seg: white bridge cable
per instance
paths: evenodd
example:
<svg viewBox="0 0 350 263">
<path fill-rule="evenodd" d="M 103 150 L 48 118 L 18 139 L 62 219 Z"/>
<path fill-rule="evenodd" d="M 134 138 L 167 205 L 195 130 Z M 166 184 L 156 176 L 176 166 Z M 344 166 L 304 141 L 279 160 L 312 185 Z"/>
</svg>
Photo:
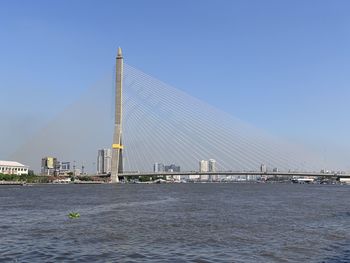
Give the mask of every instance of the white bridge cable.
<svg viewBox="0 0 350 263">
<path fill-rule="evenodd" d="M 124 136 L 123 134 L 123 143 L 124 145 L 128 145 L 128 147 L 124 147 L 123 152 L 123 158 L 124 166 L 126 171 L 136 171 L 137 167 L 132 166 L 133 162 L 127 161 L 130 159 L 125 156 L 128 156 L 128 152 L 134 153 L 134 155 L 137 159 L 141 159 L 140 153 L 141 152 L 137 150 L 137 145 L 136 141 L 137 141 L 135 137 L 131 138 L 133 142 L 129 143 L 128 142 L 128 137 L 126 133 Z M 128 101 L 126 104 L 130 107 L 130 110 L 126 111 L 126 112 L 134 114 L 137 106 L 136 103 L 132 104 L 132 101 Z M 129 121 L 124 121 L 123 125 L 123 129 L 126 130 L 130 130 L 129 128 L 129 124 L 135 125 Z M 125 114 L 123 115 L 127 117 L 127 113 L 123 113 Z M 130 120 L 129 118 L 125 118 L 126 120 Z M 123 100 L 125 100 L 125 96 L 124 95 Z"/>
<path fill-rule="evenodd" d="M 157 136 L 157 142 L 155 142 L 151 135 L 154 130 L 154 126 L 150 125 L 150 118 L 154 119 L 150 112 L 145 109 L 137 100 L 126 91 L 123 98 L 124 111 L 123 122 L 123 129 L 125 134 L 124 139 L 125 150 L 124 153 L 124 159 L 126 166 L 132 168 L 132 170 L 140 170 L 140 166 L 133 166 L 136 164 L 144 164 L 147 166 L 141 170 L 150 170 L 150 168 L 154 162 L 153 160 L 157 160 L 163 151 L 160 148 L 161 144 L 159 142 L 161 139 L 161 143 L 164 144 L 162 137 Z M 127 89 L 129 89 L 136 83 L 132 80 L 131 84 L 127 85 Z M 127 74 L 125 74 L 124 80 L 127 80 Z M 162 135 L 167 133 L 162 130 Z M 163 128 L 158 126 L 158 129 Z"/>
<path fill-rule="evenodd" d="M 182 128 L 183 130 L 183 127 Z"/>
<path fill-rule="evenodd" d="M 161 147 L 168 147 L 169 143 L 169 139 L 175 140 L 174 143 L 170 143 L 170 145 L 176 145 L 180 147 L 184 145 L 184 142 L 180 140 L 178 136 L 173 136 L 170 138 L 167 134 L 174 134 L 168 127 L 164 125 L 164 120 L 160 119 L 158 115 L 152 114 L 150 106 L 145 109 L 141 110 L 139 114 L 135 114 L 135 111 L 133 114 L 129 114 L 133 117 L 138 117 L 138 126 L 141 127 L 140 123 L 140 119 L 147 121 L 147 129 L 143 129 L 142 133 L 146 142 L 148 142 L 147 149 L 148 156 L 152 156 L 152 163 L 161 161 L 165 158 L 164 155 L 164 149 Z M 174 149 L 170 151 L 172 155 L 178 157 L 174 160 L 178 160 L 184 157 L 181 149 Z M 129 124 L 129 115 L 125 115 L 125 122 Z M 131 131 L 127 133 L 129 138 L 135 137 Z M 171 162 L 175 158 L 171 157 L 166 162 Z M 128 107 L 127 102 L 125 102 L 126 110 Z M 174 131 L 176 131 L 175 127 L 170 128 Z M 155 125 L 150 125 L 150 122 L 157 124 Z M 129 161 L 132 160 L 128 156 Z M 140 113 L 143 115 L 140 117 Z M 125 129 L 128 129 L 127 125 Z M 141 109 L 141 107 L 138 108 Z M 128 110 L 125 111 L 128 112 Z"/>
<path fill-rule="evenodd" d="M 144 134 L 145 142 L 148 142 L 146 147 L 148 156 L 153 162 L 147 162 L 152 164 L 156 162 L 168 163 L 170 164 L 172 160 L 179 160 L 179 162 L 184 163 L 188 160 L 196 160 L 200 156 L 198 152 L 188 152 L 189 156 L 184 159 L 183 151 L 187 149 L 183 146 L 187 144 L 186 140 L 187 138 L 181 135 L 177 136 L 173 132 L 179 130 L 175 127 L 167 127 L 158 116 L 148 111 L 149 109 L 137 112 L 133 111 L 133 113 L 131 116 L 135 117 L 136 121 L 140 128 L 144 127 L 140 125 L 142 121 L 148 124 L 148 129 L 143 129 L 139 131 L 142 134 Z M 165 160 L 164 151 L 163 147 L 167 147 L 170 144 L 178 147 L 174 150 L 170 151 L 171 155 L 167 160 Z M 174 134 L 171 138 L 174 142 L 169 144 L 169 138 L 170 139 L 168 135 L 164 136 L 164 134 Z M 125 123 L 129 124 L 131 119 L 127 116 L 125 116 Z M 129 134 L 128 138 L 134 138 L 135 136 L 130 132 L 126 133 Z M 150 125 L 150 122 L 157 124 L 156 126 Z M 131 156 L 128 156 L 127 160 L 131 161 Z M 127 103 L 126 101 L 125 106 L 128 107 Z M 129 126 L 133 127 L 133 123 Z M 125 144 L 130 145 L 130 142 Z M 126 130 L 129 128 L 126 126 Z"/>
<path fill-rule="evenodd" d="M 217 131 L 215 135 L 214 133 L 214 136 L 211 138 L 215 138 L 219 136 L 216 135 L 221 133 Z M 192 114 L 192 120 L 196 120 L 195 117 L 194 119 Z M 213 126 L 211 125 L 206 125 L 206 128 L 208 128 L 208 126 Z M 252 161 L 251 158 L 253 156 L 250 156 L 250 161 Z M 247 149 L 244 150 L 247 151 Z M 168 103 L 169 105 L 169 100 Z M 236 139 L 237 141 L 237 136 Z M 166 95 L 165 97 L 167 97 Z M 212 121 L 211 123 L 213 123 Z M 208 122 L 208 119 L 207 120 Z M 202 132 L 203 134 L 203 131 Z"/>
<path fill-rule="evenodd" d="M 192 136 L 188 136 L 188 134 L 184 134 L 184 131 L 186 131 L 184 126 L 179 127 L 174 125 L 170 122 L 171 127 L 173 131 L 177 132 L 177 135 L 174 133 L 172 133 L 172 137 L 179 137 L 180 140 L 176 143 L 181 146 L 187 145 L 191 145 L 192 149 L 197 149 L 193 147 L 193 142 L 187 140 L 194 137 Z M 205 141 L 204 143 L 200 143 L 195 145 L 198 149 L 198 144 L 202 149 L 199 149 L 200 150 L 196 152 L 196 154 L 200 159 L 200 155 L 204 153 L 207 155 L 211 154 L 208 150 L 203 147 L 203 145 L 206 145 Z M 164 132 L 160 134 L 169 137 L 169 132 Z M 152 113 L 147 115 L 151 116 L 154 116 L 159 117 L 158 114 L 157 114 Z M 157 118 L 159 119 L 158 123 L 162 124 L 161 128 L 163 129 L 163 125 L 164 119 L 163 122 L 159 122 L 161 119 Z M 187 149 L 186 154 L 190 154 L 192 152 Z M 152 109 L 150 105 L 149 107 L 147 108 Z M 169 142 L 169 139 L 164 140 Z"/>
<path fill-rule="evenodd" d="M 219 131 L 218 133 L 220 133 Z"/>
<path fill-rule="evenodd" d="M 164 157 L 159 155 L 163 150 L 160 146 L 161 143 L 165 143 L 167 142 L 160 137 L 158 141 L 156 142 L 152 141 L 152 137 L 149 136 L 149 131 L 145 131 L 142 127 L 139 131 L 139 132 L 143 132 L 145 136 L 144 137 L 150 140 L 143 141 L 143 144 L 140 144 L 141 148 L 145 149 L 143 150 L 137 150 L 138 152 L 142 151 L 143 155 L 143 161 L 141 162 L 138 161 L 134 158 L 132 158 L 132 154 L 126 156 L 126 161 L 134 163 L 134 164 L 139 163 L 146 165 L 147 167 L 140 166 L 139 165 L 137 170 L 148 171 L 149 171 L 152 164 L 156 162 L 162 161 Z M 140 114 L 138 111 L 135 115 L 135 119 L 136 123 L 141 123 L 139 122 L 144 121 L 148 122 L 149 120 L 144 114 Z M 180 152 L 178 151 L 172 153 L 174 154 L 172 159 L 179 160 L 179 156 Z M 129 143 L 126 142 L 127 146 L 134 143 Z M 130 138 L 132 138 L 131 135 Z"/>
<path fill-rule="evenodd" d="M 158 91 L 158 93 L 161 93 L 161 97 L 155 97 L 158 95 L 151 96 L 150 94 L 152 93 L 145 93 L 147 87 L 145 89 L 145 86 L 147 83 L 143 76 L 142 83 L 143 86 L 136 91 L 136 92 L 139 96 L 142 92 L 141 92 L 142 90 L 145 94 L 147 102 L 150 101 L 155 98 L 159 100 L 154 102 L 154 105 L 160 105 L 162 104 L 158 102 L 164 102 L 168 105 L 167 106 L 171 108 L 171 106 L 175 104 L 171 101 L 163 98 L 168 98 L 172 96 L 166 96 L 170 94 L 164 94 L 163 95 L 164 91 L 160 91 L 156 89 L 158 83 L 152 83 L 148 84 L 148 86 L 152 86 L 153 89 Z M 188 97 L 187 100 L 181 100 L 178 99 L 178 98 L 174 98 L 179 100 L 181 102 L 178 102 L 178 104 L 182 105 L 184 101 L 188 104 Z M 191 116 L 193 121 L 198 121 L 199 118 Z M 265 147 L 265 151 L 264 153 L 265 155 L 269 154 L 266 150 L 270 148 L 269 147 Z M 281 155 L 282 154 L 279 154 L 275 155 L 274 159 L 278 159 Z M 213 138 L 220 136 L 220 132 L 218 131 Z M 214 123 L 215 119 L 213 120 L 209 119 L 210 123 Z M 172 113 L 177 113 L 176 110 L 172 109 Z M 252 145 L 253 144 L 249 144 L 245 146 L 251 147 Z M 252 155 L 250 155 L 250 163 L 252 160 Z M 192 107 L 193 113 L 197 111 L 193 108 Z M 141 73 L 138 75 L 144 75 L 144 73 Z M 136 78 L 140 78 L 139 76 L 133 77 Z M 246 148 L 243 152 L 244 152 L 248 151 L 247 150 Z M 236 134 L 235 140 L 237 140 L 237 136 Z M 288 162 L 289 161 L 290 163 L 290 160 L 284 160 Z M 183 110 L 184 106 L 180 108 Z M 260 157 L 260 160 L 264 159 Z M 187 116 L 183 114 L 182 116 Z M 129 69 L 128 67 L 126 71 Z M 157 82 L 157 79 L 156 81 L 153 82 Z M 209 113 L 211 113 L 210 110 Z M 207 113 L 206 116 L 208 116 Z M 275 166 L 278 167 L 278 165 Z M 191 105 L 193 104 L 192 102 Z"/>
<path fill-rule="evenodd" d="M 127 133 L 125 145 L 134 145 L 137 152 L 142 153 L 143 157 L 142 161 L 140 162 L 135 161 L 132 154 L 126 155 L 126 162 L 139 163 L 147 165 L 148 170 L 157 159 L 161 158 L 162 149 L 160 147 L 161 144 L 166 144 L 162 137 L 157 137 L 158 140 L 155 142 L 151 135 L 152 132 L 156 132 L 152 129 L 145 129 L 145 124 L 150 124 L 150 116 L 147 115 L 147 112 L 138 110 L 133 112 L 133 118 L 129 119 L 125 123 L 127 124 L 126 129 L 130 126 L 131 127 L 138 127 L 137 133 Z M 158 131 L 163 133 L 165 132 L 162 127 L 158 127 Z M 132 151 L 129 152 L 133 153 Z"/>
<path fill-rule="evenodd" d="M 217 134 L 213 134 L 213 136 L 211 137 L 206 137 L 204 142 L 199 144 L 200 145 L 206 145 L 208 141 L 214 141 L 217 136 Z M 206 134 L 205 130 L 202 130 L 202 132 L 197 132 L 196 136 L 205 135 L 207 135 Z M 203 125 L 199 126 L 197 125 L 193 126 L 192 124 L 190 132 L 191 130 L 191 132 L 195 130 L 192 128 L 202 128 Z M 182 121 L 181 125 L 182 124 L 181 128 L 180 128 L 182 131 L 186 131 L 186 127 Z M 179 130 L 179 128 L 180 127 L 176 127 L 176 130 Z M 223 142 L 219 140 L 218 143 L 222 143 Z M 195 117 L 193 121 L 197 120 L 196 119 Z M 192 144 L 193 146 L 193 141 Z M 206 126 L 205 128 L 207 128 Z M 219 146 L 218 144 L 217 146 Z"/>
<path fill-rule="evenodd" d="M 176 151 L 172 151 L 172 154 L 185 151 L 184 153 L 195 160 L 200 160 L 201 156 L 204 152 L 206 156 L 211 154 L 209 150 L 202 146 L 206 145 L 205 141 L 195 145 L 197 147 L 193 147 L 193 141 L 188 140 L 194 136 L 189 136 L 185 132 L 185 126 L 178 127 L 171 123 L 167 124 L 173 131 L 165 131 L 164 120 L 162 121 L 157 114 L 152 113 L 148 112 L 150 113 L 145 114 L 145 118 L 150 116 L 154 119 L 159 123 L 158 128 L 162 132 L 156 136 L 156 141 L 155 145 L 160 145 L 159 140 L 161 138 L 162 145 L 169 146 L 169 134 L 171 134 L 173 140 L 174 139 L 178 138 L 175 143 L 176 147 L 180 147 L 183 149 L 176 149 Z M 186 145 L 191 145 L 191 150 L 183 147 Z M 147 141 L 153 141 L 149 138 L 147 138 Z M 155 147 L 151 147 L 152 150 Z M 192 158 L 195 156 L 194 155 L 198 157 Z M 194 150 L 198 148 L 201 149 Z M 159 152 L 164 152 L 163 150 Z M 151 109 L 151 107 L 148 108 Z M 130 132 L 127 133 L 130 134 Z M 144 136 L 147 137 L 149 136 Z"/>
<path fill-rule="evenodd" d="M 267 149 L 268 151 L 268 146 L 266 150 L 266 148 L 266 146 L 264 150 L 266 151 Z M 194 111 L 196 110 L 192 109 L 193 112 L 196 112 Z M 154 84 L 153 84 L 153 86 L 157 86 Z M 177 101 L 181 101 L 179 99 Z M 250 139 L 250 143 L 252 142 Z M 288 160 L 289 162 L 292 160 Z M 165 97 L 167 97 L 166 95 Z M 253 138 L 249 138 L 251 139 Z M 278 156 L 280 156 L 279 154 Z M 153 88 L 154 88 L 155 87 L 153 87 Z M 163 93 L 164 93 L 164 92 L 163 91 Z M 169 96 L 168 95 L 168 97 L 169 97 Z M 169 102 L 168 101 L 168 103 L 169 103 Z M 179 102 L 179 103 L 180 103 L 181 102 Z M 193 114 L 193 113 L 192 112 L 192 114 Z M 236 139 L 237 139 L 237 138 L 236 137 Z M 266 144 L 266 143 L 265 142 L 265 144 Z M 289 157 L 289 159 L 290 159 L 290 158 Z M 286 159 L 285 158 L 285 160 L 286 160 Z"/>
</svg>

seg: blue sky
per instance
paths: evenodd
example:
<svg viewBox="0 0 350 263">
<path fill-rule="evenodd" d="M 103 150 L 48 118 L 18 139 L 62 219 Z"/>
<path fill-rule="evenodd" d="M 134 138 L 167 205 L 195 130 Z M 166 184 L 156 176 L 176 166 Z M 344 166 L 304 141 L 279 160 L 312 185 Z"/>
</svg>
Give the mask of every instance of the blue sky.
<svg viewBox="0 0 350 263">
<path fill-rule="evenodd" d="M 153 0 L 141 1 L 54 0 L 48 1 L 0 0 L 0 103 L 2 143 L 17 140 L 24 134 L 33 132 L 81 96 L 90 86 L 113 70 L 117 47 L 122 46 L 126 62 L 206 102 L 277 136 L 304 143 L 324 152 L 337 150 L 350 153 L 349 133 L 350 63 L 350 1 L 211 1 L 197 0 L 157 1 Z M 0 158 L 4 158 L 6 152 L 0 152 Z"/>
</svg>

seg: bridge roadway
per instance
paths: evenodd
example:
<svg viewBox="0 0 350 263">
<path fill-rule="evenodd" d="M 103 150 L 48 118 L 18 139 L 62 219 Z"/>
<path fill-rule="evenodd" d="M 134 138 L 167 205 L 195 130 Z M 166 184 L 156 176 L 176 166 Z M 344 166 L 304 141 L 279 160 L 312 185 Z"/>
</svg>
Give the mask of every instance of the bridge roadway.
<svg viewBox="0 0 350 263">
<path fill-rule="evenodd" d="M 327 173 L 302 172 L 246 172 L 223 171 L 222 171 L 216 172 L 166 172 L 152 173 L 148 172 L 128 173 L 119 174 L 119 176 L 128 177 L 134 177 L 145 176 L 149 177 L 154 176 L 174 176 L 205 175 L 210 175 L 241 176 L 257 175 L 264 176 L 264 175 L 269 176 L 284 176 L 288 177 L 295 176 L 303 176 L 320 177 L 333 178 L 342 177 L 346 177 L 350 178 L 350 174 Z"/>
</svg>

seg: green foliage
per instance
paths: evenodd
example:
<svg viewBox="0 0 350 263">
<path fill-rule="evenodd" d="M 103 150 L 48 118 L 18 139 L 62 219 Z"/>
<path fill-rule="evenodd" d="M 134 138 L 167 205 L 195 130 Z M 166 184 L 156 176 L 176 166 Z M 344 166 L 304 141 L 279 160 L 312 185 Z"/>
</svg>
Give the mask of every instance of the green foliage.
<svg viewBox="0 0 350 263">
<path fill-rule="evenodd" d="M 75 219 L 80 217 L 80 214 L 76 212 L 70 212 L 68 215 L 69 218 L 71 219 Z"/>
<path fill-rule="evenodd" d="M 1 174 L 0 172 L 0 181 L 12 181 L 16 182 L 35 183 L 48 183 L 49 181 L 48 177 L 44 176 L 37 176 L 33 174 L 24 175 L 6 174 Z"/>
<path fill-rule="evenodd" d="M 24 175 L 7 174 L 6 174 L 0 174 L 0 180 L 7 181 L 25 181 L 24 176 Z"/>
<path fill-rule="evenodd" d="M 131 176 L 129 177 L 124 177 L 124 180 L 127 181 L 135 181 L 139 180 L 139 176 Z"/>
<path fill-rule="evenodd" d="M 166 176 L 164 175 L 154 175 L 152 176 L 139 176 L 138 179 L 140 182 L 144 182 L 153 181 L 159 179 L 161 179 L 166 180 Z"/>
<path fill-rule="evenodd" d="M 93 179 L 89 176 L 80 176 L 77 178 L 81 181 L 92 181 Z"/>
<path fill-rule="evenodd" d="M 140 182 L 144 182 L 151 181 L 151 177 L 147 176 L 139 176 L 139 178 L 138 178 Z"/>
</svg>

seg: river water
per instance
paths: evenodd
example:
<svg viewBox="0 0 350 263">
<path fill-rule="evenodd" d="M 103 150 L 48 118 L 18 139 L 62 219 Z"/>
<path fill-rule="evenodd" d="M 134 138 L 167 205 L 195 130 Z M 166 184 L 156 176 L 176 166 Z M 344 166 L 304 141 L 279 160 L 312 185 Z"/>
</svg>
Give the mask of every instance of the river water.
<svg viewBox="0 0 350 263">
<path fill-rule="evenodd" d="M 0 262 L 350 262 L 350 186 L 330 185 L 253 184 L 252 184 L 185 184 L 69 185 L 0 186 Z M 69 219 L 67 215 L 70 211 L 79 212 L 81 217 L 77 219 Z"/>
</svg>

